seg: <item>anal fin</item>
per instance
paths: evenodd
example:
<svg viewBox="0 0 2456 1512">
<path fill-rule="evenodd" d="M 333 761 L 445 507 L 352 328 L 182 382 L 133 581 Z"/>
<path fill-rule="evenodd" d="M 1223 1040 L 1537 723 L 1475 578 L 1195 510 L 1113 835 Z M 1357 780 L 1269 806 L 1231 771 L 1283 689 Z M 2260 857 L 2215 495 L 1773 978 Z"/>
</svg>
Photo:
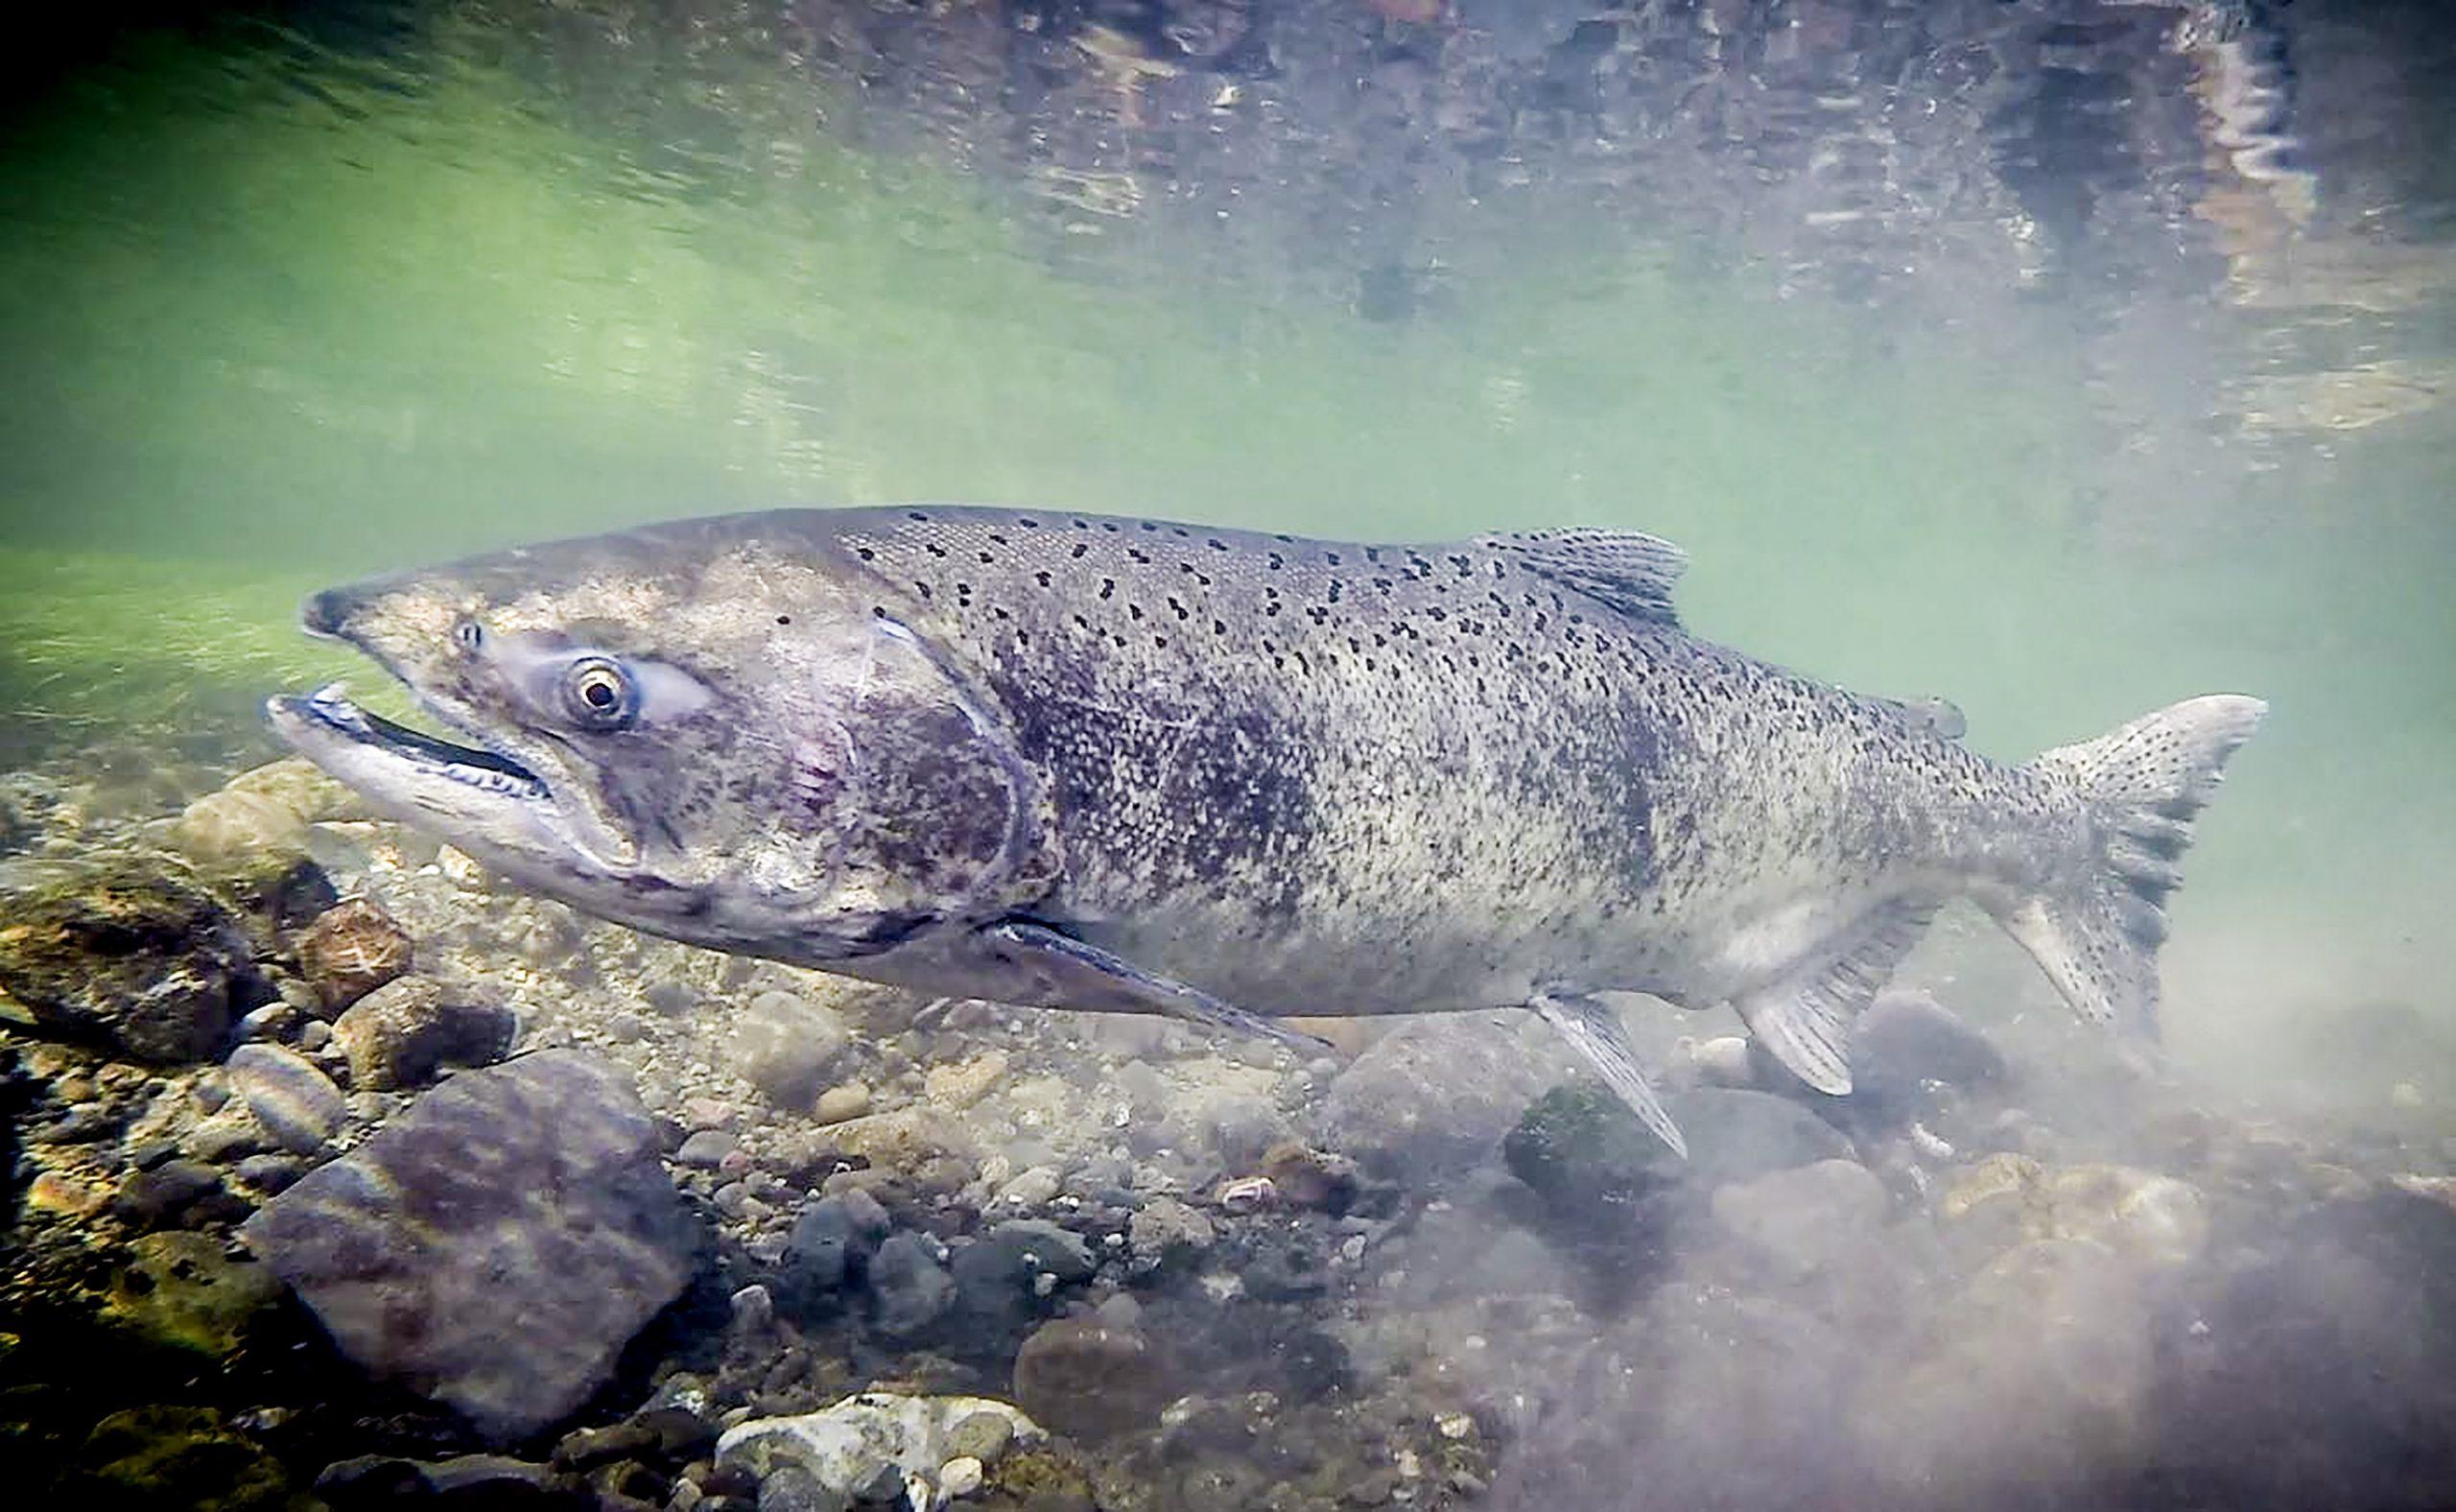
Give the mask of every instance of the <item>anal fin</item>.
<svg viewBox="0 0 2456 1512">
<path fill-rule="evenodd" d="M 1617 1015 L 1601 1001 L 1591 996 L 1538 994 L 1527 1004 L 1587 1058 L 1606 1083 L 1667 1146 L 1685 1158 L 1688 1152 L 1685 1140 L 1639 1065 L 1634 1051 Z"/>
<path fill-rule="evenodd" d="M 1238 1007 L 1189 984 L 1147 970 L 1117 955 L 1061 933 L 1048 926 L 1025 920 L 1006 920 L 984 927 L 979 934 L 997 958 L 1035 979 L 1051 1004 L 1086 1010 L 1155 1014 L 1211 1028 L 1262 1036 L 1310 1053 L 1328 1048 L 1326 1043 Z"/>
<path fill-rule="evenodd" d="M 1809 974 L 1734 1000 L 1734 1006 L 1752 1033 L 1782 1064 L 1809 1087 L 1838 1097 L 1852 1091 L 1850 1049 L 1855 1019 L 1889 979 L 1931 921 L 1939 905 L 1929 900 L 1900 900 L 1880 906 L 1854 930 L 1850 947 Z"/>
</svg>

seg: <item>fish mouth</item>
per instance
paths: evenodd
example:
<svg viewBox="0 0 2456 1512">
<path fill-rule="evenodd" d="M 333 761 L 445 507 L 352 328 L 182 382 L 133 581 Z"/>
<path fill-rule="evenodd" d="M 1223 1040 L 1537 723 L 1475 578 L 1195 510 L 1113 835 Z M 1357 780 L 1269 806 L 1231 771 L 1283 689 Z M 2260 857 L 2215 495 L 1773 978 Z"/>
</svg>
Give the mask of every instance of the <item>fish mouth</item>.
<svg viewBox="0 0 2456 1512">
<path fill-rule="evenodd" d="M 347 740 L 367 754 L 378 754 L 419 775 L 449 780 L 488 793 L 551 804 L 555 797 L 546 782 L 531 769 L 497 749 L 463 745 L 394 721 L 360 707 L 345 696 L 343 684 L 335 681 L 305 697 L 283 696 L 271 700 L 267 711 L 278 729 L 312 756 L 316 753 L 293 734 L 321 735 Z"/>
</svg>

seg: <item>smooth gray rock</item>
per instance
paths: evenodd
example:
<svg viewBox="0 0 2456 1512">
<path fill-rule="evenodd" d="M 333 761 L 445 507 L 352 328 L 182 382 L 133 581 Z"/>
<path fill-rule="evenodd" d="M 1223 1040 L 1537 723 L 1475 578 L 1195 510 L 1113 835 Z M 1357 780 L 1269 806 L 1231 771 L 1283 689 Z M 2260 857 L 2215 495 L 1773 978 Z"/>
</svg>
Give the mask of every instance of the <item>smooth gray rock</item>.
<svg viewBox="0 0 2456 1512">
<path fill-rule="evenodd" d="M 621 1349 L 687 1282 L 697 1236 L 658 1158 L 654 1127 L 622 1071 L 579 1051 L 550 1051 L 455 1076 L 359 1148 L 302 1178 L 244 1226 L 243 1236 L 312 1310 L 344 1354 L 370 1373 L 396 1380 L 457 1409 L 493 1442 L 508 1442 L 562 1418 L 603 1383 Z"/>
<path fill-rule="evenodd" d="M 1336 1076 L 1320 1105 L 1318 1143 L 1351 1153 L 1383 1174 L 1406 1173 L 1417 1179 L 1469 1169 L 1487 1158 L 1526 1109 L 1571 1068 L 1564 1049 L 1526 1032 L 1526 1026 L 1494 1022 L 1490 1014 L 1431 1015 L 1403 1024 L 1384 1034 Z M 1536 1024 L 1535 1035 L 1550 1033 Z"/>
<path fill-rule="evenodd" d="M 298 1155 L 315 1155 L 340 1128 L 347 1114 L 346 1099 L 331 1079 L 306 1058 L 278 1046 L 248 1043 L 233 1051 L 224 1067 L 231 1088 L 278 1146 Z"/>
<path fill-rule="evenodd" d="M 735 1068 L 774 1105 L 799 1110 L 808 1110 L 828 1084 L 830 1074 L 849 1044 L 850 1032 L 835 1010 L 790 992 L 768 991 L 754 997 L 736 1022 L 733 1046 Z"/>
</svg>

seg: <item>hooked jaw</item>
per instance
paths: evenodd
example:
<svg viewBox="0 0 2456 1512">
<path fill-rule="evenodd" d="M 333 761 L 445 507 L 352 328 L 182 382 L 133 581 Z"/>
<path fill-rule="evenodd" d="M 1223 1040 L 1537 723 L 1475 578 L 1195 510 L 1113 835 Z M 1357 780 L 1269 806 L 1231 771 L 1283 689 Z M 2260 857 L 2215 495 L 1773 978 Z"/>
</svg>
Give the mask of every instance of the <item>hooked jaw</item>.
<svg viewBox="0 0 2456 1512">
<path fill-rule="evenodd" d="M 276 696 L 266 704 L 269 721 L 288 744 L 385 811 L 431 829 L 508 871 L 537 876 L 619 875 L 637 865 L 637 849 L 575 788 L 570 774 L 554 768 L 552 751 L 531 751 L 486 734 L 484 721 L 462 707 L 464 700 L 425 687 L 385 645 L 402 636 L 370 632 L 367 620 L 392 583 L 381 580 L 315 593 L 301 607 L 302 626 L 319 638 L 345 641 L 397 676 L 442 728 L 473 744 L 430 734 L 375 715 L 351 701 L 338 681 L 307 697 Z"/>
</svg>

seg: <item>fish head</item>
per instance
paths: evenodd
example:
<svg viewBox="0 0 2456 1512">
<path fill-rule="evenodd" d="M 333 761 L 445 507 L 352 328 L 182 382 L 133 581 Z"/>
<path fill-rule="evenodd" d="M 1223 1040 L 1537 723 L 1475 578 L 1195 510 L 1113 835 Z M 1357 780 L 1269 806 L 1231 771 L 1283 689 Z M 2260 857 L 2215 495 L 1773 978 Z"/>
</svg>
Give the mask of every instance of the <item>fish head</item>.
<svg viewBox="0 0 2456 1512">
<path fill-rule="evenodd" d="M 272 700 L 268 716 L 290 744 L 389 815 L 432 832 L 503 875 L 600 916 L 698 945 L 819 965 L 881 953 L 937 926 L 977 922 L 1012 907 L 1047 880 L 1033 862 L 1046 850 L 1034 784 L 992 715 L 936 648 L 886 612 L 859 568 L 825 545 L 743 526 L 750 515 L 530 548 L 318 593 L 302 610 L 309 630 L 354 645 L 399 679 L 452 738 L 430 736 L 361 709 L 339 689 Z"/>
</svg>

